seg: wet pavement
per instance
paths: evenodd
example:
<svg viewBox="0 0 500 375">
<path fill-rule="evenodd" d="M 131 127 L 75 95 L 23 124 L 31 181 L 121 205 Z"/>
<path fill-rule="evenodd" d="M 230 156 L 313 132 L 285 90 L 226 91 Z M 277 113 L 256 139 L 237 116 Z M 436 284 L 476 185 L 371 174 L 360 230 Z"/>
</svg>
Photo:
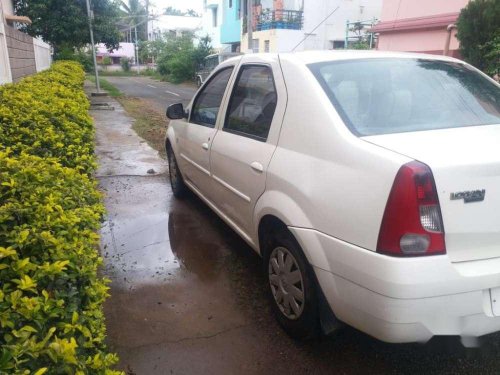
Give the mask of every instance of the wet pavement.
<svg viewBox="0 0 500 375">
<path fill-rule="evenodd" d="M 175 200 L 168 184 L 165 161 L 130 129 L 132 121 L 114 100 L 107 98 L 115 107 L 115 111 L 92 111 L 97 127 L 97 151 L 100 161 L 99 179 L 108 213 L 102 229 L 101 251 L 105 262 L 104 274 L 112 280 L 110 297 L 105 306 L 109 345 L 121 358 L 119 367 L 129 374 L 258 374 L 285 373 L 289 374 L 428 373 L 498 373 L 500 369 L 500 335 L 491 336 L 483 349 L 464 350 L 456 340 L 436 340 L 426 345 L 392 345 L 379 342 L 351 328 L 345 328 L 332 337 L 305 343 L 294 341 L 284 334 L 271 315 L 266 293 L 266 281 L 261 275 L 260 258 L 202 202 L 192 195 L 182 200 Z M 146 173 L 153 168 L 156 174 Z"/>
</svg>

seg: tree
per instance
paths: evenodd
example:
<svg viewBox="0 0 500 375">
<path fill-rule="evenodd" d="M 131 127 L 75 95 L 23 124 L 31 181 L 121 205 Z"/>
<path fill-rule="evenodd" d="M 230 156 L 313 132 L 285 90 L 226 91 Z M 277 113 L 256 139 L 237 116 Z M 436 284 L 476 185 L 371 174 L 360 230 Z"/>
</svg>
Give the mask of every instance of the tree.
<svg viewBox="0 0 500 375">
<path fill-rule="evenodd" d="M 143 41 L 147 40 L 147 23 L 148 15 L 146 7 L 138 0 L 132 0 L 124 1 L 120 1 L 121 17 L 120 25 L 121 29 L 127 32 L 131 27 L 133 32 L 134 26 L 137 25 L 138 40 L 142 40 Z M 135 40 L 135 35 L 133 35 L 133 40 Z"/>
<path fill-rule="evenodd" d="M 464 59 L 478 68 L 492 75 L 498 72 L 500 63 L 499 59 L 500 21 L 500 1 L 496 0 L 474 0 L 469 2 L 467 6 L 461 10 L 460 14 L 457 21 L 457 37 L 460 42 L 460 50 Z"/>
<path fill-rule="evenodd" d="M 53 45 L 56 55 L 63 47 L 79 48 L 89 44 L 90 40 L 86 4 L 86 0 L 14 0 L 16 14 L 29 17 L 33 24 L 22 27 L 24 31 L 33 36 L 40 36 L 47 42 Z M 117 48 L 120 38 L 120 34 L 116 24 L 119 14 L 119 9 L 114 0 L 93 0 L 94 20 L 94 37 L 96 43 L 103 43 L 110 49 Z"/>
<path fill-rule="evenodd" d="M 204 58 L 212 52 L 211 42 L 208 36 L 201 39 L 195 48 L 193 41 L 195 37 L 190 32 L 178 37 L 177 36 L 168 38 L 162 46 L 163 49 L 159 52 L 158 63 L 158 70 L 161 75 L 165 76 L 170 80 L 174 82 L 180 82 L 193 79 L 197 68 Z"/>
</svg>

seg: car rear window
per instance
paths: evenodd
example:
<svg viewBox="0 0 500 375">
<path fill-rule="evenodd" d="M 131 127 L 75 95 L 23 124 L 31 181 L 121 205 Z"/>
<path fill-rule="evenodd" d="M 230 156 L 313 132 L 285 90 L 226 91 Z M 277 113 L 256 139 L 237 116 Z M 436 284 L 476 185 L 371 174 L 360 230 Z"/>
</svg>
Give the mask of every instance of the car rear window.
<svg viewBox="0 0 500 375">
<path fill-rule="evenodd" d="M 451 62 L 421 59 L 399 58 L 371 58 L 351 60 L 323 62 L 308 65 L 310 69 L 323 88 L 348 127 L 357 135 L 361 136 L 495 124 L 500 124 L 500 86 L 464 64 Z"/>
</svg>

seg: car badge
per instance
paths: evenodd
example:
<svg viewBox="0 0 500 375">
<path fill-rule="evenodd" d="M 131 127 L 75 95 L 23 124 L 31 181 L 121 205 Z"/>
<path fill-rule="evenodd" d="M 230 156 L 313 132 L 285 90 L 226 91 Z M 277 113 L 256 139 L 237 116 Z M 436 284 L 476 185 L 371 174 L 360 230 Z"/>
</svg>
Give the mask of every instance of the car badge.
<svg viewBox="0 0 500 375">
<path fill-rule="evenodd" d="M 465 204 L 466 203 L 477 202 L 484 201 L 485 195 L 485 189 L 481 189 L 483 190 L 473 190 L 469 191 L 455 192 L 450 194 L 450 199 L 453 200 L 459 200 L 463 199 Z"/>
</svg>

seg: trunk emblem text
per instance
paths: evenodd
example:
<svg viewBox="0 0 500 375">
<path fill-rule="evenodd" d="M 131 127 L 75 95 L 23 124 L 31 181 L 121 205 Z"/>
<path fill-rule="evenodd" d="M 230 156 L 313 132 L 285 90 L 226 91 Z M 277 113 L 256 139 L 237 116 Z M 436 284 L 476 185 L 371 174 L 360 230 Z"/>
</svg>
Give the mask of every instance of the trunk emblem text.
<svg viewBox="0 0 500 375">
<path fill-rule="evenodd" d="M 485 189 L 481 189 L 483 190 L 476 190 L 459 192 L 451 193 L 450 195 L 450 199 L 453 200 L 459 200 L 463 199 L 465 204 L 466 203 L 467 203 L 483 201 L 485 197 Z"/>
</svg>

